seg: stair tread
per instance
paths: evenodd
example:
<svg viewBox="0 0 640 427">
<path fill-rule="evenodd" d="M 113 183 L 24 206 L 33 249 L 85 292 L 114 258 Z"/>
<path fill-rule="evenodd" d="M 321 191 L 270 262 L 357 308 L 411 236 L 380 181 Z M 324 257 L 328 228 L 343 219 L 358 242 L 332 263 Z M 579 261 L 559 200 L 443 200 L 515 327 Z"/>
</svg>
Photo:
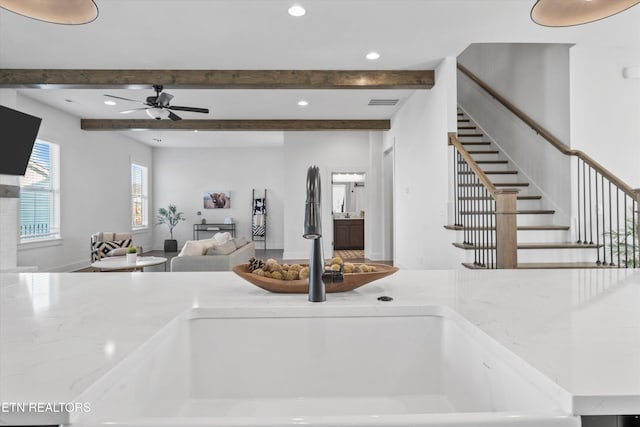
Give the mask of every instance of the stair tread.
<svg viewBox="0 0 640 427">
<path fill-rule="evenodd" d="M 541 243 L 520 243 L 517 245 L 517 249 L 522 249 L 526 250 L 533 249 L 591 249 L 604 247 L 603 245 L 591 244 L 586 244 L 571 242 L 543 242 Z M 495 246 L 479 246 L 455 242 L 452 244 L 458 248 L 467 250 L 482 249 L 495 249 Z"/>
<path fill-rule="evenodd" d="M 494 186 L 499 187 L 522 187 L 529 186 L 529 183 L 523 182 L 519 183 L 493 183 Z M 477 183 L 475 184 L 458 184 L 458 186 L 466 187 L 475 186 L 483 186 L 483 184 Z"/>
<path fill-rule="evenodd" d="M 463 145 L 489 145 L 492 143 L 488 141 L 461 141 L 459 142 Z"/>
<path fill-rule="evenodd" d="M 617 268 L 617 266 L 612 266 L 600 264 L 600 265 L 594 262 L 567 262 L 565 263 L 560 262 L 556 263 L 518 263 L 517 269 L 600 269 Z M 470 263 L 462 263 L 463 266 L 469 269 L 486 269 L 486 267 L 481 266 Z"/>
<path fill-rule="evenodd" d="M 478 164 L 506 164 L 509 162 L 506 160 L 476 160 L 474 161 Z M 458 163 L 460 164 L 464 164 L 467 162 L 463 161 L 459 161 Z"/>
<path fill-rule="evenodd" d="M 527 182 L 515 182 L 513 183 L 493 183 L 494 186 L 499 187 L 513 187 L 523 186 L 527 186 L 531 185 Z"/>
<path fill-rule="evenodd" d="M 462 134 L 458 134 L 458 138 L 463 137 L 481 137 L 484 135 L 481 133 L 464 133 Z"/>
<path fill-rule="evenodd" d="M 554 214 L 556 210 L 549 210 L 529 209 L 519 209 L 515 212 L 518 214 Z M 471 214 L 487 214 L 494 213 L 491 211 L 478 211 L 472 210 L 474 211 L 460 211 L 460 214 L 466 215 Z"/>
<path fill-rule="evenodd" d="M 478 128 L 475 126 L 458 126 L 458 130 L 473 130 Z"/>
<path fill-rule="evenodd" d="M 512 170 L 506 171 L 485 171 L 487 170 L 483 171 L 486 175 L 513 175 L 518 174 L 518 171 L 510 171 Z M 470 175 L 475 173 L 471 171 L 461 171 L 463 172 L 458 172 L 458 174 L 465 175 Z"/>
<path fill-rule="evenodd" d="M 467 152 L 470 154 L 499 154 L 499 151 L 497 150 L 468 150 Z"/>
<path fill-rule="evenodd" d="M 542 196 L 538 195 L 535 195 L 531 196 L 517 196 L 517 200 L 541 200 Z M 462 200 L 490 200 L 493 198 L 489 197 L 460 197 L 457 199 Z"/>
<path fill-rule="evenodd" d="M 547 262 L 543 263 L 518 263 L 518 269 L 598 269 L 617 268 L 617 266 L 613 266 L 602 264 L 598 264 L 595 262 L 565 262 L 567 263 L 559 262 L 556 263 L 552 262 L 548 263 Z"/>
<path fill-rule="evenodd" d="M 570 226 L 556 225 L 541 225 L 537 226 L 517 226 L 517 230 L 522 231 L 565 231 L 569 230 Z M 467 227 L 455 225 L 445 225 L 444 228 L 448 230 L 460 231 L 467 230 L 495 230 L 495 227 Z"/>
</svg>

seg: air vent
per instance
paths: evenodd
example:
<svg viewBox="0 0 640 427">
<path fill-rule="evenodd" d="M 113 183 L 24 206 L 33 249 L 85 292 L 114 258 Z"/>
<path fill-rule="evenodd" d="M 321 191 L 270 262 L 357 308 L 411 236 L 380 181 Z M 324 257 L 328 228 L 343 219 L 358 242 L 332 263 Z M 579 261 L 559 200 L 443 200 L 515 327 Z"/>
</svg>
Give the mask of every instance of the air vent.
<svg viewBox="0 0 640 427">
<path fill-rule="evenodd" d="M 369 103 L 367 104 L 370 106 L 395 106 L 399 101 L 399 99 L 370 99 Z"/>
</svg>

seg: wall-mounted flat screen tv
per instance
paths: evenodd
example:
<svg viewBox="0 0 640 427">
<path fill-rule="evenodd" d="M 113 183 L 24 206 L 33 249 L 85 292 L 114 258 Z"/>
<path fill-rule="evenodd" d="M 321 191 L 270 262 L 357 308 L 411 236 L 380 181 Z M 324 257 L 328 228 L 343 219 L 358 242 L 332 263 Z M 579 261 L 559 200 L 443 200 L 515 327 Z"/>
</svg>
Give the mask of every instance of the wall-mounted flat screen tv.
<svg viewBox="0 0 640 427">
<path fill-rule="evenodd" d="M 11 175 L 24 175 L 31 155 L 32 149 L 38 133 L 41 122 L 40 118 L 0 105 L 0 174 Z"/>
</svg>

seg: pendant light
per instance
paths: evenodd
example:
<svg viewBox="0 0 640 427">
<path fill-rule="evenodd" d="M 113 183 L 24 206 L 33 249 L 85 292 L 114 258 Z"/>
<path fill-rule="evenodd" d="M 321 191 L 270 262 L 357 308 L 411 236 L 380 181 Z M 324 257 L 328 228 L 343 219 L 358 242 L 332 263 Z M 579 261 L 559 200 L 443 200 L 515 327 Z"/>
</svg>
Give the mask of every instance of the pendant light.
<svg viewBox="0 0 640 427">
<path fill-rule="evenodd" d="M 98 14 L 98 9 L 93 0 L 0 0 L 0 7 L 15 13 L 31 18 L 51 23 L 73 25 L 85 24 L 91 22 L 97 18 Z"/>
<path fill-rule="evenodd" d="M 640 2 L 640 0 L 537 0 L 531 11 L 531 19 L 536 23 L 543 26 L 556 27 L 564 27 L 578 25 L 600 20 L 621 12 L 632 7 Z"/>
</svg>

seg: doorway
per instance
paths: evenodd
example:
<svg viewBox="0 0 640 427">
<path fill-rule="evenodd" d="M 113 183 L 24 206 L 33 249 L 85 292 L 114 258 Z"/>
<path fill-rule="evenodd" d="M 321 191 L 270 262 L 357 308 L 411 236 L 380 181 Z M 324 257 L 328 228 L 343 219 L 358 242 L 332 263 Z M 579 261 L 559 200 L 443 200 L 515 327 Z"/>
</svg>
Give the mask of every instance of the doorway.
<svg viewBox="0 0 640 427">
<path fill-rule="evenodd" d="M 344 259 L 364 259 L 364 251 L 365 245 L 364 232 L 365 210 L 367 199 L 365 183 L 366 179 L 365 172 L 332 172 L 332 209 L 333 231 L 333 242 L 334 256 L 339 256 Z"/>
</svg>

